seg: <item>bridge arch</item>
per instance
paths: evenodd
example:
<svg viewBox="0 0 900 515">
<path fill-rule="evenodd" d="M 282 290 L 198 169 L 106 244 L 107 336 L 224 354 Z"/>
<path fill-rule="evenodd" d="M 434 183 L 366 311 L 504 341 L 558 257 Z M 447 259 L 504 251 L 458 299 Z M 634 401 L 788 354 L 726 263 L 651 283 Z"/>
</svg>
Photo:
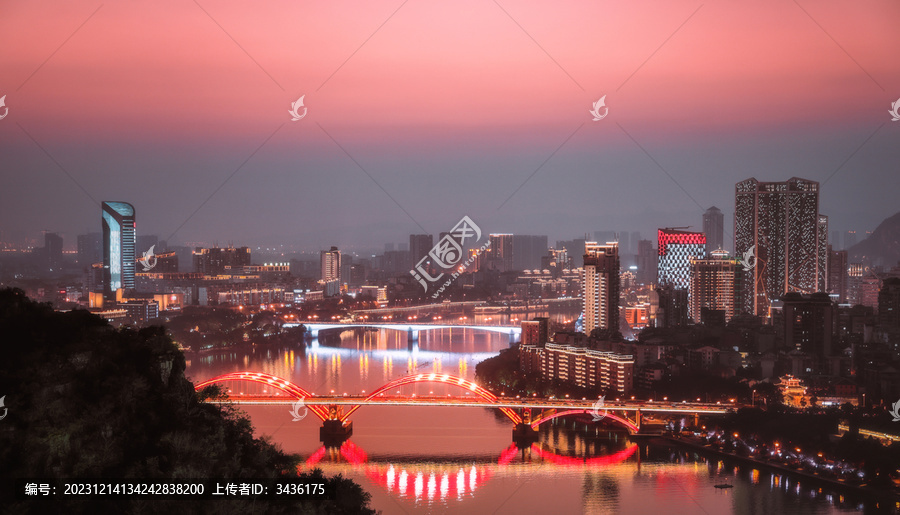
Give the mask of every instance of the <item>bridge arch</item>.
<svg viewBox="0 0 900 515">
<path fill-rule="evenodd" d="M 593 411 L 588 409 L 575 409 L 571 410 L 559 411 L 542 417 L 531 424 L 532 428 L 536 429 L 543 423 L 560 417 L 577 414 L 593 414 Z M 632 422 L 624 418 L 609 412 L 606 412 L 603 418 L 608 418 L 629 429 L 631 432 L 636 433 L 639 431 L 639 427 Z"/>
<path fill-rule="evenodd" d="M 410 384 L 423 383 L 441 383 L 462 388 L 470 391 L 492 403 L 498 403 L 498 398 L 494 394 L 480 386 L 472 382 L 465 379 L 447 374 L 442 374 L 433 373 L 429 374 L 418 374 L 406 376 L 393 380 L 371 393 L 365 400 L 370 400 L 393 388 Z M 522 422 L 521 418 L 513 409 L 502 407 L 500 409 L 512 422 L 517 424 Z M 361 405 L 356 405 L 346 412 L 340 420 L 345 421 L 352 413 L 361 407 Z"/>
<path fill-rule="evenodd" d="M 199 391 L 207 386 L 217 383 L 229 381 L 247 381 L 270 386 L 293 396 L 298 399 L 302 399 L 313 396 L 311 393 L 299 386 L 287 380 L 269 374 L 254 372 L 234 372 L 214 377 L 195 385 L 195 390 Z M 307 407 L 322 420 L 326 420 L 328 415 L 326 407 L 317 405 Z"/>
</svg>

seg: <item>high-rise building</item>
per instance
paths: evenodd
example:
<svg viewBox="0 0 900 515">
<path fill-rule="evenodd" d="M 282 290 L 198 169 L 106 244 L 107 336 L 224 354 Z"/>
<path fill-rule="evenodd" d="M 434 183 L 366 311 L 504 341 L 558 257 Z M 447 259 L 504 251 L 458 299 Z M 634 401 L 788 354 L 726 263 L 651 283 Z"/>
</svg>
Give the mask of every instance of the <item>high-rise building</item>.
<svg viewBox="0 0 900 515">
<path fill-rule="evenodd" d="M 842 235 L 841 231 L 835 230 L 831 230 L 831 233 L 829 241 L 830 244 L 835 251 L 842 250 Z"/>
<path fill-rule="evenodd" d="M 706 252 L 709 256 L 713 250 L 724 249 L 724 215 L 721 210 L 714 206 L 712 206 L 703 213 L 703 232 L 706 237 Z"/>
<path fill-rule="evenodd" d="M 103 258 L 103 241 L 101 233 L 97 232 L 77 236 L 77 255 L 78 265 L 83 267 L 92 265 L 92 264 L 101 262 Z"/>
<path fill-rule="evenodd" d="M 410 258 L 412 262 L 410 266 L 415 266 L 421 259 L 427 255 L 434 245 L 433 235 L 429 234 L 409 234 L 409 248 Z"/>
<path fill-rule="evenodd" d="M 657 281 L 660 286 L 670 285 L 678 289 L 689 289 L 690 283 L 691 259 L 702 259 L 706 257 L 706 238 L 703 233 L 669 228 L 658 229 L 658 264 Z"/>
<path fill-rule="evenodd" d="M 585 246 L 583 280 L 582 284 L 583 300 L 583 321 L 584 333 L 590 335 L 593 330 L 597 328 L 609 330 L 615 332 L 619 331 L 619 270 L 620 266 L 617 243 L 602 245 L 595 242 L 586 242 Z"/>
<path fill-rule="evenodd" d="M 485 262 L 488 268 L 502 272 L 513 271 L 513 234 L 490 234 L 490 247 L 483 253 L 487 256 Z"/>
<path fill-rule="evenodd" d="M 884 280 L 878 295 L 878 323 L 885 328 L 900 328 L 900 278 L 896 277 L 889 277 Z"/>
<path fill-rule="evenodd" d="M 536 317 L 531 320 L 522 321 L 521 326 L 522 331 L 521 336 L 521 345 L 531 345 L 542 346 L 549 341 L 549 318 L 543 317 Z"/>
<path fill-rule="evenodd" d="M 655 284 L 657 278 L 658 256 L 651 240 L 639 240 L 637 244 L 637 275 L 636 280 L 638 283 L 646 285 Z"/>
<path fill-rule="evenodd" d="M 210 248 L 198 248 L 194 249 L 192 256 L 194 272 L 201 273 L 207 275 L 222 275 L 225 271 L 226 267 L 238 268 L 251 265 L 251 249 L 248 247 L 229 247 L 225 248 L 214 247 Z"/>
<path fill-rule="evenodd" d="M 753 256 L 752 280 L 748 285 L 746 303 L 749 311 L 758 316 L 769 316 L 770 302 L 789 292 L 811 293 L 825 288 L 827 229 L 827 219 L 819 216 L 819 182 L 794 177 L 785 182 L 759 182 L 754 177 L 737 183 L 735 189 L 735 255 L 740 257 L 748 254 Z"/>
<path fill-rule="evenodd" d="M 548 237 L 545 235 L 519 235 L 517 234 L 512 237 L 512 270 L 531 270 L 540 268 L 541 264 L 541 258 L 546 255 L 548 248 Z"/>
<path fill-rule="evenodd" d="M 327 282 L 335 280 L 340 282 L 341 278 L 341 252 L 336 246 L 332 246 L 329 251 L 321 251 L 320 264 L 321 262 L 321 277 L 323 281 Z"/>
<path fill-rule="evenodd" d="M 827 266 L 829 249 L 828 248 L 828 217 L 820 213 L 818 217 L 818 224 L 817 229 L 818 233 L 817 252 L 816 260 L 819 265 L 819 270 L 817 276 L 817 286 L 816 291 L 820 292 L 824 292 L 828 290 L 828 271 Z"/>
<path fill-rule="evenodd" d="M 44 256 L 46 260 L 45 265 L 52 270 L 58 270 L 62 265 L 63 238 L 59 235 L 55 233 L 48 232 L 44 234 Z"/>
<path fill-rule="evenodd" d="M 569 240 L 558 240 L 555 249 L 565 250 L 572 259 L 572 265 L 576 268 L 580 268 L 583 266 L 583 262 L 582 258 L 585 253 L 585 244 L 586 240 L 582 237 L 577 239 Z"/>
<path fill-rule="evenodd" d="M 834 330 L 834 306 L 826 293 L 802 294 L 795 292 L 791 292 L 784 295 L 781 300 L 781 313 L 774 313 L 774 323 L 777 332 L 783 339 L 786 350 L 797 350 L 811 354 L 821 359 L 830 356 L 833 330 Z"/>
<path fill-rule="evenodd" d="M 103 272 L 104 296 L 109 300 L 114 300 L 118 289 L 133 290 L 135 286 L 135 211 L 132 205 L 124 202 L 102 202 L 101 217 L 103 240 Z"/>
<path fill-rule="evenodd" d="M 691 259 L 690 289 L 688 294 L 689 304 L 689 316 L 696 323 L 704 322 L 702 316 L 704 309 L 724 312 L 724 318 L 726 322 L 736 315 L 736 302 L 739 298 L 741 274 L 742 269 L 737 260 L 729 258 L 727 251 L 717 250 L 712 252 L 709 259 Z"/>
<path fill-rule="evenodd" d="M 831 245 L 828 245 L 828 286 L 827 291 L 833 295 L 836 295 L 839 303 L 845 303 L 848 299 L 848 252 L 845 250 L 836 251 L 831 249 Z"/>
</svg>

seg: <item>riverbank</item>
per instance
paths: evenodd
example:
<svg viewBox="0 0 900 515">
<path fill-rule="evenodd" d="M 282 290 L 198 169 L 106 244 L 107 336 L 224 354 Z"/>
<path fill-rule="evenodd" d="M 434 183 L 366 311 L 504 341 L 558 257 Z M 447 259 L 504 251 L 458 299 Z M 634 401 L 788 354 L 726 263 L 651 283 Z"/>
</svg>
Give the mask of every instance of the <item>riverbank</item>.
<svg viewBox="0 0 900 515">
<path fill-rule="evenodd" d="M 893 490 L 880 489 L 862 485 L 854 485 L 835 479 L 824 477 L 818 474 L 772 462 L 735 454 L 724 451 L 707 444 L 703 444 L 700 440 L 694 437 L 680 437 L 660 436 L 659 439 L 677 446 L 686 447 L 704 453 L 765 469 L 771 472 L 775 472 L 810 481 L 833 490 L 860 496 L 886 503 L 895 507 L 900 506 L 900 492 Z"/>
</svg>

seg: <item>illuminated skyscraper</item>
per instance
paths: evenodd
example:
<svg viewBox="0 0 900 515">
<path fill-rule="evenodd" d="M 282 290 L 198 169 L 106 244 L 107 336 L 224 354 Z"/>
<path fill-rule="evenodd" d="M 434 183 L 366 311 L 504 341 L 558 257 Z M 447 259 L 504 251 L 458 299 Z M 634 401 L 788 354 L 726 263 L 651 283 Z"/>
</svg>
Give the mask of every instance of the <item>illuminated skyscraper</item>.
<svg viewBox="0 0 900 515">
<path fill-rule="evenodd" d="M 120 289 L 131 290 L 135 288 L 135 212 L 133 206 L 124 202 L 102 202 L 103 270 L 104 296 L 110 300 L 115 299 L 116 291 Z"/>
<path fill-rule="evenodd" d="M 327 282 L 337 280 L 339 283 L 341 279 L 341 253 L 336 246 L 332 246 L 330 250 L 321 252 L 321 273 L 323 281 Z"/>
<path fill-rule="evenodd" d="M 671 285 L 678 289 L 689 289 L 690 283 L 691 259 L 702 259 L 706 257 L 706 236 L 699 232 L 686 231 L 669 228 L 658 229 L 658 284 L 662 286 Z"/>
<path fill-rule="evenodd" d="M 735 189 L 735 253 L 736 257 L 752 256 L 752 280 L 748 285 L 745 306 L 751 313 L 760 316 L 769 316 L 770 302 L 789 292 L 811 293 L 825 289 L 827 249 L 827 218 L 819 215 L 819 182 L 794 177 L 785 182 L 759 182 L 754 177 L 737 183 Z"/>
<path fill-rule="evenodd" d="M 709 256 L 713 250 L 724 248 L 724 215 L 717 207 L 713 206 L 706 210 L 703 216 L 703 232 L 706 237 L 706 252 Z"/>
<path fill-rule="evenodd" d="M 710 310 L 723 311 L 726 323 L 736 314 L 736 302 L 739 298 L 739 294 L 741 286 L 742 269 L 737 260 L 729 258 L 728 251 L 717 250 L 712 252 L 709 259 L 692 259 L 689 295 L 689 315 L 697 324 L 705 321 L 701 319 L 704 309 Z"/>
<path fill-rule="evenodd" d="M 590 335 L 592 330 L 596 328 L 619 331 L 619 271 L 620 265 L 618 253 L 618 246 L 615 242 L 602 245 L 595 242 L 585 242 L 583 282 L 582 286 L 583 296 L 583 315 L 584 333 Z"/>
</svg>

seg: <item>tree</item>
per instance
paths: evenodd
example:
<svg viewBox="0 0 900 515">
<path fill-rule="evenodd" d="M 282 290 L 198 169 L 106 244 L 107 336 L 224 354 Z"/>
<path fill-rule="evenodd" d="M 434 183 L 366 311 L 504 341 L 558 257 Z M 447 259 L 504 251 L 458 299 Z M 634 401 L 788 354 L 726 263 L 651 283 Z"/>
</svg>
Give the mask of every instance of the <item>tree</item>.
<svg viewBox="0 0 900 515">
<path fill-rule="evenodd" d="M 21 290 L 0 290 L 0 344 L 0 386 L 9 412 L 0 429 L 0 478 L 133 478 L 138 479 L 307 477 L 297 474 L 298 457 L 286 455 L 266 438 L 254 438 L 250 420 L 234 408 L 203 402 L 206 398 L 222 394 L 213 388 L 198 395 L 184 375 L 185 358 L 161 327 L 114 330 L 106 321 L 81 309 L 62 314 L 28 299 Z M 281 503 L 264 499 L 230 504 L 219 501 L 144 501 L 127 498 L 74 500 L 62 496 L 38 505 L 16 500 L 5 490 L 12 482 L 0 482 L 0 496 L 9 510 L 18 513 L 196 512 L 277 513 L 283 511 L 307 513 L 374 513 L 368 507 L 368 495 L 350 481 L 339 476 L 327 480 L 327 487 L 346 493 L 348 499 Z"/>
</svg>

